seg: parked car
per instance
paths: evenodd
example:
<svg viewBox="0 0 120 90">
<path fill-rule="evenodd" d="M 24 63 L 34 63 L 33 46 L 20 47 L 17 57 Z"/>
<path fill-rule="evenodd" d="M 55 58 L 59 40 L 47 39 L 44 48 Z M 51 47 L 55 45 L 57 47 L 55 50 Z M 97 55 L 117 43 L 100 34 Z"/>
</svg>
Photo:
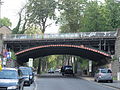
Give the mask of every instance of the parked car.
<svg viewBox="0 0 120 90">
<path fill-rule="evenodd" d="M 31 67 L 20 67 L 18 68 L 22 71 L 24 79 L 25 79 L 24 84 L 25 85 L 29 85 L 30 87 L 30 83 L 31 85 L 34 81 L 34 73 Z"/>
<path fill-rule="evenodd" d="M 24 78 L 22 76 L 22 72 L 20 70 L 13 68 L 3 68 L 1 72 L 0 70 L 0 90 L 23 90 L 24 80 Z"/>
<path fill-rule="evenodd" d="M 74 76 L 73 70 L 72 66 L 66 65 L 67 66 L 63 66 L 62 65 L 61 72 L 63 76 L 66 75 L 73 75 Z"/>
<path fill-rule="evenodd" d="M 98 69 L 96 73 L 95 72 L 94 80 L 98 82 L 103 81 L 110 81 L 112 83 L 113 82 L 112 71 L 110 69 L 104 68 L 102 69 Z"/>
<path fill-rule="evenodd" d="M 55 73 L 60 73 L 61 69 L 58 69 L 58 67 L 55 71 Z"/>
<path fill-rule="evenodd" d="M 54 73 L 54 70 L 52 68 L 48 70 L 48 73 Z"/>
</svg>

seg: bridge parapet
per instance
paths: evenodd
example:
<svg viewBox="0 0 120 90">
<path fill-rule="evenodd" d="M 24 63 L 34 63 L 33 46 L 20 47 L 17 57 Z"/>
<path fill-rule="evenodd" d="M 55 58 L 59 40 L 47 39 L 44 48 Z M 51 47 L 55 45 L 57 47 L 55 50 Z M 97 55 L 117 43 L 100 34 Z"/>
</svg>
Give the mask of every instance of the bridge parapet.
<svg viewBox="0 0 120 90">
<path fill-rule="evenodd" d="M 29 39 L 69 39 L 84 38 L 113 38 L 117 36 L 117 32 L 115 31 L 111 31 L 107 32 L 87 32 L 73 33 L 68 33 L 54 34 L 43 34 L 45 35 L 39 34 L 16 34 L 4 35 L 3 38 L 5 40 L 16 40 L 20 39 L 18 40 L 22 39 L 20 40 Z"/>
</svg>

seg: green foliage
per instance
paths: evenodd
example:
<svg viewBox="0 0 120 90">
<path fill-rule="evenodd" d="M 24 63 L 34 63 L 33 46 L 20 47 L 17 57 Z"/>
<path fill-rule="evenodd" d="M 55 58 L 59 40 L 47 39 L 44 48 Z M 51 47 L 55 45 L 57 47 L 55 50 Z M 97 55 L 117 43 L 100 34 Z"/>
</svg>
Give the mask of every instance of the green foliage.
<svg viewBox="0 0 120 90">
<path fill-rule="evenodd" d="M 19 13 L 19 20 L 16 27 L 12 30 L 12 34 L 19 34 L 19 31 L 21 23 L 21 15 Z"/>
<path fill-rule="evenodd" d="M 82 18 L 81 19 L 82 15 L 84 6 L 84 1 L 82 0 L 62 0 L 59 5 L 59 8 L 61 12 L 61 18 L 60 16 L 59 20 L 61 24 L 61 32 L 77 32 L 80 27 L 81 20 Z"/>
<path fill-rule="evenodd" d="M 27 18 L 26 11 L 26 4 L 24 7 L 23 6 L 19 12 L 18 11 L 19 18 L 18 22 L 16 26 L 12 31 L 13 34 L 24 34 L 24 33 L 26 30 L 27 23 L 27 19 L 26 16 Z"/>
<path fill-rule="evenodd" d="M 37 57 L 33 62 L 33 67 L 36 68 L 38 67 L 39 59 Z"/>
<path fill-rule="evenodd" d="M 59 56 L 55 55 L 53 55 L 45 57 L 48 63 L 48 66 L 49 70 L 51 68 L 56 68 L 57 64 L 57 57 Z"/>
<path fill-rule="evenodd" d="M 0 19 L 0 28 L 2 26 L 6 26 L 10 27 L 12 24 L 8 18 L 4 17 L 5 18 Z"/>
<path fill-rule="evenodd" d="M 27 27 L 26 31 L 23 33 L 28 34 L 42 34 L 42 33 L 39 29 L 38 27 L 34 26 L 29 26 L 31 27 Z"/>
<path fill-rule="evenodd" d="M 61 0 L 60 4 L 59 5 L 59 11 L 61 12 L 60 15 L 59 20 L 58 20 L 61 26 L 60 25 L 61 32 L 68 32 L 66 33 L 73 32 L 87 32 L 106 31 L 115 30 L 115 29 L 120 27 L 120 3 L 115 2 L 115 0 L 105 0 L 105 2 L 100 2 L 96 0 Z"/>
<path fill-rule="evenodd" d="M 118 60 L 116 56 L 113 56 L 111 60 L 112 61 Z"/>
<path fill-rule="evenodd" d="M 29 0 L 29 2 L 27 8 L 27 14 L 29 22 L 29 24 L 35 25 L 40 27 L 41 32 L 44 33 L 46 28 L 48 25 L 46 25 L 47 20 L 50 19 L 54 19 L 55 15 L 54 13 L 56 8 L 56 4 L 55 0 Z"/>
<path fill-rule="evenodd" d="M 16 56 L 14 51 L 11 51 L 12 55 L 11 53 L 11 58 L 12 60 L 16 60 Z"/>
<path fill-rule="evenodd" d="M 113 29 L 120 28 L 120 3 L 115 1 L 116 0 L 105 0 L 106 2 L 106 8 L 108 9 L 109 13 L 108 17 L 110 25 L 111 25 Z"/>
<path fill-rule="evenodd" d="M 102 31 L 106 30 L 105 27 L 107 23 L 106 22 L 106 17 L 103 16 L 105 16 L 103 11 L 101 10 L 105 8 L 104 7 L 100 5 L 99 4 L 97 1 L 91 1 L 87 3 L 86 4 L 86 5 L 84 13 L 83 22 L 84 22 L 81 28 L 81 31 L 87 31 L 91 32 L 96 31 Z"/>
<path fill-rule="evenodd" d="M 81 63 L 80 65 L 81 69 L 87 69 L 89 64 L 89 61 L 86 59 L 80 58 L 82 57 L 77 57 L 77 61 Z"/>
</svg>

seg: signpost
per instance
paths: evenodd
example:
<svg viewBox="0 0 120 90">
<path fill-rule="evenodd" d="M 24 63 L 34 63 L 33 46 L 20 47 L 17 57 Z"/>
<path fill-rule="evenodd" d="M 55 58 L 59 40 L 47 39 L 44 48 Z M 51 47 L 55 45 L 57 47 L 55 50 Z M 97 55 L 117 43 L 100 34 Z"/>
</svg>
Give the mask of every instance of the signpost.
<svg viewBox="0 0 120 90">
<path fill-rule="evenodd" d="M 0 72 L 2 69 L 2 61 L 0 57 Z"/>
<path fill-rule="evenodd" d="M 11 52 L 9 52 L 11 51 L 7 52 L 7 59 L 11 59 Z"/>
<path fill-rule="evenodd" d="M 92 61 L 90 59 L 89 64 L 89 71 L 91 74 L 92 70 Z"/>
<path fill-rule="evenodd" d="M 3 58 L 3 65 L 6 66 L 7 59 L 5 58 Z"/>
<path fill-rule="evenodd" d="M 33 58 L 29 58 L 28 66 L 31 67 L 33 67 Z"/>
</svg>

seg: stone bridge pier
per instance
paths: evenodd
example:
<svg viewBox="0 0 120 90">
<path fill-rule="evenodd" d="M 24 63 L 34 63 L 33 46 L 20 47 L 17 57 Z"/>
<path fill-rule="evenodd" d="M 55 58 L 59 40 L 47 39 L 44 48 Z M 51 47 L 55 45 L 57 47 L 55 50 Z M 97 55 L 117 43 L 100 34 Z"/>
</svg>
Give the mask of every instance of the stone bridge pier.
<svg viewBox="0 0 120 90">
<path fill-rule="evenodd" d="M 120 72 L 120 29 L 117 30 L 117 35 L 115 45 L 115 55 L 113 57 L 112 63 L 111 63 L 113 74 L 113 75 L 117 77 L 117 73 Z"/>
</svg>

